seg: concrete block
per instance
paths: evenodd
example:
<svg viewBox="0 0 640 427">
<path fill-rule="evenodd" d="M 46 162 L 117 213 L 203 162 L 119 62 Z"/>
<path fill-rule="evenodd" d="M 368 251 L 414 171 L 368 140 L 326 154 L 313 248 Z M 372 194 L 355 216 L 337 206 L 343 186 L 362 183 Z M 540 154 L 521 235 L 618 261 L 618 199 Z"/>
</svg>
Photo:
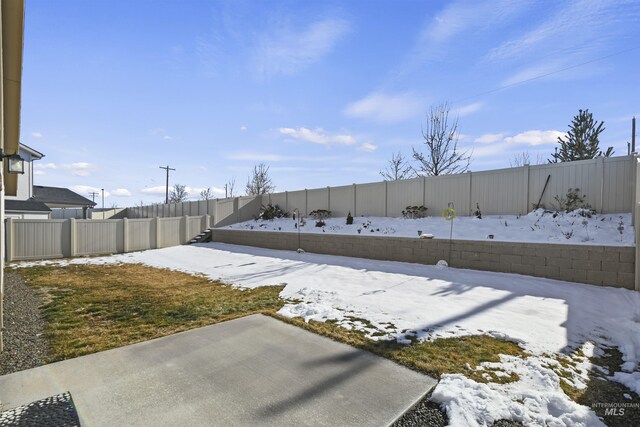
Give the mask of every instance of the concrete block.
<svg viewBox="0 0 640 427">
<path fill-rule="evenodd" d="M 560 277 L 560 268 L 555 266 L 538 265 L 534 265 L 534 275 L 542 277 L 552 278 L 556 279 Z"/>
<path fill-rule="evenodd" d="M 479 253 L 471 251 L 464 251 L 460 252 L 461 256 L 459 257 L 463 260 L 479 260 Z"/>
<path fill-rule="evenodd" d="M 502 254 L 504 255 L 500 255 L 500 262 L 504 264 L 523 264 L 522 261 L 522 257 L 518 255 L 508 255 Z"/>
<path fill-rule="evenodd" d="M 546 264 L 546 257 L 532 256 L 522 256 L 522 264 L 528 265 L 541 266 L 545 266 Z"/>
<path fill-rule="evenodd" d="M 619 272 L 618 275 L 618 279 L 617 283 L 622 287 L 628 289 L 633 290 L 635 286 L 635 274 L 631 273 Z"/>
<path fill-rule="evenodd" d="M 631 263 L 635 262 L 635 249 L 621 248 L 620 253 L 619 251 L 620 262 Z"/>
<path fill-rule="evenodd" d="M 571 268 L 573 269 L 584 270 L 600 270 L 601 268 L 601 263 L 597 261 L 593 261 L 577 259 L 573 259 L 571 262 Z"/>
<path fill-rule="evenodd" d="M 560 280 L 584 283 L 587 279 L 587 270 L 578 270 L 567 268 L 560 267 L 559 270 L 558 279 Z"/>
<path fill-rule="evenodd" d="M 570 252 L 562 249 L 561 246 L 563 245 L 553 245 L 545 245 L 548 247 L 540 247 L 536 248 L 536 252 L 535 255 L 539 257 L 567 258 L 571 258 Z"/>
<path fill-rule="evenodd" d="M 589 249 L 585 247 L 586 248 L 572 249 L 570 251 L 570 257 L 575 260 L 588 260 L 589 258 Z"/>
<path fill-rule="evenodd" d="M 605 261 L 616 262 L 620 261 L 620 253 L 616 251 L 607 251 L 602 253 L 602 261 Z"/>
<path fill-rule="evenodd" d="M 526 275 L 533 275 L 534 273 L 534 266 L 532 265 L 516 264 L 510 264 L 509 268 L 511 273 L 521 274 Z"/>
<path fill-rule="evenodd" d="M 609 286 L 614 286 L 617 282 L 617 274 L 619 273 L 613 272 L 599 271 L 591 270 L 587 270 L 587 282 L 595 284 L 601 284 Z"/>
<path fill-rule="evenodd" d="M 633 263 L 627 263 L 615 262 L 603 261 L 600 268 L 604 271 L 631 273 L 635 271 Z"/>
<path fill-rule="evenodd" d="M 569 266 L 568 270 L 570 270 L 570 263 L 567 262 L 567 259 L 559 258 L 548 257 L 546 260 L 546 265 L 552 266 L 559 267 L 562 269 L 567 269 Z"/>
</svg>

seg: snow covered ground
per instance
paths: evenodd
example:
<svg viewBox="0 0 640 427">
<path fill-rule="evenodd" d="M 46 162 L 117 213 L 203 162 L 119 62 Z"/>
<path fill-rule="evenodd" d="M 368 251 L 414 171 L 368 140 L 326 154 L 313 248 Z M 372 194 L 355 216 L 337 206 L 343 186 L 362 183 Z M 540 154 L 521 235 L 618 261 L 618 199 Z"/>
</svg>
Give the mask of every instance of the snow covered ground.
<svg viewBox="0 0 640 427">
<path fill-rule="evenodd" d="M 486 272 L 406 263 L 379 261 L 210 243 L 94 258 L 19 263 L 17 267 L 47 264 L 95 264 L 138 263 L 203 275 L 242 287 L 286 284 L 280 296 L 291 301 L 279 311 L 283 316 L 296 316 L 322 321 L 335 318 L 342 327 L 361 329 L 373 339 L 394 339 L 405 343 L 411 335 L 421 340 L 477 334 L 488 334 L 516 341 L 531 354 L 526 359 L 503 355 L 500 363 L 487 363 L 470 369 L 493 371 L 500 375 L 518 374 L 520 380 L 510 384 L 478 383 L 461 374 L 444 375 L 433 393 L 433 399 L 442 404 L 449 414 L 451 425 L 491 425 L 494 420 L 504 418 L 519 421 L 529 425 L 603 425 L 591 409 L 577 404 L 568 398 L 560 388 L 561 379 L 550 367 L 558 364 L 558 355 L 580 348 L 585 356 L 596 354 L 605 346 L 617 346 L 623 354 L 623 371 L 608 374 L 640 395 L 640 293 L 628 290 L 577 284 L 511 274 Z M 586 357 L 574 355 L 570 382 L 577 388 L 584 387 L 590 365 Z M 366 325 L 352 318 L 364 318 L 374 326 Z"/>
<path fill-rule="evenodd" d="M 634 246 L 634 229 L 631 224 L 631 213 L 607 214 L 594 214 L 589 218 L 581 215 L 582 210 L 566 213 L 549 213 L 539 209 L 526 215 L 485 216 L 481 219 L 474 217 L 456 217 L 453 221 L 453 238 L 467 240 L 486 240 L 490 234 L 496 241 L 574 244 Z M 346 225 L 346 218 L 340 217 L 325 219 L 326 227 L 316 227 L 314 218 L 305 218 L 306 225 L 301 227 L 302 233 L 356 234 L 382 236 L 409 237 L 418 237 L 418 231 L 432 235 L 436 238 L 449 238 L 451 223 L 437 216 L 417 219 L 382 217 L 354 217 L 354 225 Z M 224 227 L 230 229 L 266 231 L 297 232 L 296 223 L 292 218 L 281 218 L 272 220 L 248 221 Z"/>
</svg>

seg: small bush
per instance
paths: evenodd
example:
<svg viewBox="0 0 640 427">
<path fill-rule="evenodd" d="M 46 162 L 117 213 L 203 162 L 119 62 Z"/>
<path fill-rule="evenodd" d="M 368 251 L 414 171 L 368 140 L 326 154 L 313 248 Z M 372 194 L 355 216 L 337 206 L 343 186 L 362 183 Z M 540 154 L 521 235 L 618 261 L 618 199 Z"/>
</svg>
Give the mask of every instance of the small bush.
<svg viewBox="0 0 640 427">
<path fill-rule="evenodd" d="M 403 217 L 411 219 L 422 218 L 426 217 L 427 208 L 425 206 L 421 205 L 422 206 L 407 206 L 402 212 Z"/>
<path fill-rule="evenodd" d="M 477 208 L 475 212 L 474 211 L 474 216 L 479 219 L 482 219 L 482 214 L 479 205 L 479 203 L 476 203 Z"/>
<path fill-rule="evenodd" d="M 320 219 L 321 220 L 316 220 L 315 226 L 318 227 L 322 227 L 326 226 L 326 225 L 325 221 Z"/>
<path fill-rule="evenodd" d="M 350 210 L 349 212 L 346 219 L 346 224 L 348 225 L 352 225 L 353 223 L 353 215 L 352 217 Z"/>
<path fill-rule="evenodd" d="M 328 218 L 331 217 L 331 211 L 322 209 L 312 211 L 308 215 L 317 220 L 323 220 Z"/>
<path fill-rule="evenodd" d="M 266 220 L 271 220 L 277 218 L 289 217 L 289 213 L 284 211 L 277 205 L 268 204 L 267 206 L 262 205 L 259 213 L 257 219 Z"/>
<path fill-rule="evenodd" d="M 556 195 L 554 198 L 553 207 L 556 211 L 563 211 L 568 212 L 573 211 L 577 209 L 581 209 L 589 211 L 592 213 L 596 213 L 586 201 L 586 195 L 580 195 L 580 188 L 569 188 L 565 196 Z M 588 216 L 584 213 L 581 213 L 582 216 Z"/>
</svg>

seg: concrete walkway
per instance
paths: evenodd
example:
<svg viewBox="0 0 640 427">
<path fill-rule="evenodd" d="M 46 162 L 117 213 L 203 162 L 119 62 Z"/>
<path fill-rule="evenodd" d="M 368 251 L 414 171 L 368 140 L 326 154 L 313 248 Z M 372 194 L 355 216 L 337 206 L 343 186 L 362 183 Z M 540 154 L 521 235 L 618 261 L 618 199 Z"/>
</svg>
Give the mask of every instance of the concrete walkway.
<svg viewBox="0 0 640 427">
<path fill-rule="evenodd" d="M 144 425 L 213 425 L 236 426 L 242 425 L 385 426 L 391 423 L 436 385 L 432 378 L 416 373 L 389 361 L 262 315 L 255 315 L 125 347 L 60 362 L 0 377 L 0 399 L 3 411 L 70 390 L 83 426 Z"/>
</svg>

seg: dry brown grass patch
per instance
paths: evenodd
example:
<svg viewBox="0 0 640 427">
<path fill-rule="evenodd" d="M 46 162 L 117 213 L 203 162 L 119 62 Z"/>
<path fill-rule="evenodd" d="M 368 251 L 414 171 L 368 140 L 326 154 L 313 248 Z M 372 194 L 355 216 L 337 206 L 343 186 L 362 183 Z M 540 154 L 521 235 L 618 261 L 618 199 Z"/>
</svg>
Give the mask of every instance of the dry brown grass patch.
<svg viewBox="0 0 640 427">
<path fill-rule="evenodd" d="M 248 290 L 240 290 L 208 279 L 179 272 L 132 264 L 105 266 L 101 265 L 42 266 L 18 270 L 25 278 L 27 283 L 46 295 L 44 314 L 47 321 L 47 334 L 52 348 L 51 361 L 66 359 L 159 337 L 256 313 L 275 313 L 284 303 L 278 296 L 283 286 L 262 287 Z"/>
</svg>

